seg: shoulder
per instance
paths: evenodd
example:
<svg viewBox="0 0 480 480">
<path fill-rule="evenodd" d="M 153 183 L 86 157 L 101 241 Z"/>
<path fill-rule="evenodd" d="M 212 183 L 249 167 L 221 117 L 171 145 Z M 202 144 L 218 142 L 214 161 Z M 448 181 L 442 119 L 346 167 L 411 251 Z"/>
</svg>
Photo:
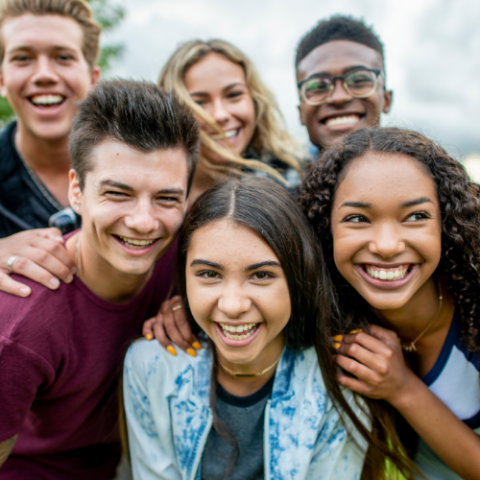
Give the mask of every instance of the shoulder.
<svg viewBox="0 0 480 480">
<path fill-rule="evenodd" d="M 16 120 L 8 125 L 0 131 L 0 155 L 1 159 L 0 166 L 0 181 L 9 174 L 15 167 L 18 163 L 18 155 L 15 148 L 12 137 L 13 136 L 13 132 L 16 127 Z"/>
</svg>

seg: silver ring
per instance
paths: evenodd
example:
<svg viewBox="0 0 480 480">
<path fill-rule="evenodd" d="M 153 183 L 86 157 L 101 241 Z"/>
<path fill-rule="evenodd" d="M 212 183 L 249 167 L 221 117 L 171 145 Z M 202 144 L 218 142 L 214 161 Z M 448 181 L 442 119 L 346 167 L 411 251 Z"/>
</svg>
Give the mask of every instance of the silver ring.
<svg viewBox="0 0 480 480">
<path fill-rule="evenodd" d="M 181 305 L 175 305 L 175 306 L 171 308 L 172 312 L 174 312 L 178 310 L 183 308 L 183 306 Z"/>
<path fill-rule="evenodd" d="M 12 272 L 13 274 L 13 265 L 14 261 L 18 258 L 18 255 L 14 255 L 10 257 L 7 262 L 7 266 L 11 274 Z"/>
</svg>

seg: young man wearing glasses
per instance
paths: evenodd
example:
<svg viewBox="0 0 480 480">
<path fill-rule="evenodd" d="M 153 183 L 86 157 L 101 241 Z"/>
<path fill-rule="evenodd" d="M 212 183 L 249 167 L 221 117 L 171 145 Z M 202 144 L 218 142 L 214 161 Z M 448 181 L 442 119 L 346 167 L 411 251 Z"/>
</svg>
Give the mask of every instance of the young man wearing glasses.
<svg viewBox="0 0 480 480">
<path fill-rule="evenodd" d="M 347 134 L 362 128 L 379 124 L 381 113 L 389 113 L 392 100 L 392 92 L 386 89 L 383 45 L 373 31 L 362 22 L 343 16 L 335 16 L 321 22 L 302 38 L 296 52 L 296 72 L 300 98 L 299 110 L 301 123 L 307 128 L 311 143 L 319 148 L 328 147 Z"/>
</svg>

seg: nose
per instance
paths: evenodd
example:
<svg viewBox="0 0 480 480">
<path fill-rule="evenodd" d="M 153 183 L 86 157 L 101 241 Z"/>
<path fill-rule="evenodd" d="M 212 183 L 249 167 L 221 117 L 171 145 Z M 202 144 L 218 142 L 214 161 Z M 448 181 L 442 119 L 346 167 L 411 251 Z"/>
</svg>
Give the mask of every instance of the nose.
<svg viewBox="0 0 480 480">
<path fill-rule="evenodd" d="M 337 78 L 335 81 L 333 91 L 329 98 L 327 99 L 327 103 L 334 104 L 332 105 L 337 105 L 345 103 L 349 101 L 353 98 L 345 89 L 342 80 Z"/>
<path fill-rule="evenodd" d="M 219 124 L 224 124 L 229 121 L 230 115 L 230 114 L 226 108 L 222 99 L 218 99 L 213 102 L 211 114 L 215 121 Z"/>
<path fill-rule="evenodd" d="M 156 216 L 154 208 L 149 199 L 138 199 L 133 209 L 124 218 L 124 222 L 127 227 L 128 228 L 142 234 L 146 234 L 157 231 L 159 227 L 159 221 Z"/>
<path fill-rule="evenodd" d="M 369 251 L 384 258 L 391 258 L 405 251 L 406 246 L 404 241 L 402 241 L 394 226 L 389 224 L 386 224 L 379 227 L 375 232 L 374 237 L 369 243 Z"/>
<path fill-rule="evenodd" d="M 35 64 L 35 70 L 34 74 L 32 78 L 33 82 L 40 85 L 56 83 L 58 80 L 58 76 L 54 66 L 50 59 L 46 56 L 42 55 L 38 57 L 38 58 Z"/>
<path fill-rule="evenodd" d="M 220 311 L 230 318 L 237 318 L 248 311 L 251 306 L 251 301 L 237 282 L 227 282 L 218 301 L 218 307 Z"/>
</svg>

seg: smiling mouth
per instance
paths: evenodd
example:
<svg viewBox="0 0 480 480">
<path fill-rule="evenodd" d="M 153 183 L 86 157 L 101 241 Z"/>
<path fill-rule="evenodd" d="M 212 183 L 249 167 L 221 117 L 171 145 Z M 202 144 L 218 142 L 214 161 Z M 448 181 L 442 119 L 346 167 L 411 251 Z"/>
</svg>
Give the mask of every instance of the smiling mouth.
<svg viewBox="0 0 480 480">
<path fill-rule="evenodd" d="M 125 237 L 118 235 L 114 235 L 120 243 L 131 248 L 135 248 L 140 249 L 145 248 L 151 245 L 157 241 L 158 241 L 158 239 L 148 240 L 141 240 Z"/>
<path fill-rule="evenodd" d="M 257 330 L 260 324 L 261 323 L 253 323 L 238 325 L 233 325 L 220 323 L 218 324 L 221 328 L 222 332 L 225 337 L 231 340 L 244 340 L 252 336 Z"/>
<path fill-rule="evenodd" d="M 383 268 L 372 265 L 365 264 L 362 267 L 365 273 L 372 278 L 380 280 L 389 281 L 401 280 L 405 278 L 412 269 L 413 268 L 413 264 L 402 265 L 390 268 Z"/>
<path fill-rule="evenodd" d="M 360 121 L 361 116 L 357 114 L 351 114 L 347 115 L 330 117 L 321 122 L 328 127 L 354 125 Z"/>
<path fill-rule="evenodd" d="M 240 130 L 240 128 L 238 128 L 234 130 L 224 131 L 224 134 L 228 140 L 232 140 L 234 138 L 239 134 Z M 212 138 L 217 141 L 221 141 L 225 138 L 218 136 Z"/>
<path fill-rule="evenodd" d="M 61 104 L 65 101 L 66 97 L 59 95 L 54 95 L 48 94 L 50 95 L 34 95 L 28 99 L 33 105 L 43 107 L 48 107 L 57 106 Z"/>
</svg>

